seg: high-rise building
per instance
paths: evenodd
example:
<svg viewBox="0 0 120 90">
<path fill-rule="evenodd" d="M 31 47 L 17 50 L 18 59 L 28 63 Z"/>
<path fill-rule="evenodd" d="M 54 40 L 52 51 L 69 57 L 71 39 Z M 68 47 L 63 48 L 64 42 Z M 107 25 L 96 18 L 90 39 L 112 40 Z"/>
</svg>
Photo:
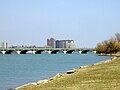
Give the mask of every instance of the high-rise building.
<svg viewBox="0 0 120 90">
<path fill-rule="evenodd" d="M 47 39 L 47 46 L 53 48 L 55 48 L 55 41 L 57 41 L 53 38 L 49 38 L 51 39 Z"/>
</svg>

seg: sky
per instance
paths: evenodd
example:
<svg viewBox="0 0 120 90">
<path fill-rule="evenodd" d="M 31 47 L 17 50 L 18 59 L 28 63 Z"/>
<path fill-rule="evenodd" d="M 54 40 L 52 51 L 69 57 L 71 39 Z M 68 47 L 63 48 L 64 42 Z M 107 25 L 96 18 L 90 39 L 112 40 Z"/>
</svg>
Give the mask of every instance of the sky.
<svg viewBox="0 0 120 90">
<path fill-rule="evenodd" d="M 120 32 L 120 0 L 0 0 L 0 42 L 7 42 L 11 44 L 9 45 L 35 45 L 42 46 L 46 45 L 46 39 L 52 37 L 56 39 L 71 39 L 75 40 L 76 46 L 77 47 L 82 48 L 86 47 L 88 48 L 92 48 L 96 46 L 96 44 L 100 42 L 108 39 L 112 37 L 115 33 Z"/>
</svg>

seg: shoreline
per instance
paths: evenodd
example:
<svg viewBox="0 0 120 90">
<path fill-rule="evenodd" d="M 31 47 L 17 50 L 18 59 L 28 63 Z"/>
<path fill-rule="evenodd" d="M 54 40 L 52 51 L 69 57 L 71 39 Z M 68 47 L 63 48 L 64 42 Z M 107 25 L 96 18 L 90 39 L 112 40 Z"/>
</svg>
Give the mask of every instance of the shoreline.
<svg viewBox="0 0 120 90">
<path fill-rule="evenodd" d="M 28 86 L 36 86 L 41 84 L 44 84 L 50 82 L 52 80 L 56 79 L 57 78 L 63 77 L 64 75 L 69 75 L 76 72 L 80 69 L 86 68 L 91 66 L 95 66 L 103 63 L 107 63 L 116 59 L 119 57 L 119 55 L 117 56 L 117 55 L 106 55 L 106 56 L 111 56 L 111 59 L 108 59 L 108 60 L 103 60 L 99 62 L 91 65 L 84 65 L 84 66 L 81 66 L 80 67 L 72 70 L 69 70 L 61 74 L 61 73 L 59 73 L 54 76 L 48 79 L 40 80 L 35 82 L 28 83 L 21 86 L 19 86 L 14 89 L 17 90 Z M 101 56 L 103 56 L 102 54 Z M 104 56 L 105 56 L 105 55 Z"/>
</svg>

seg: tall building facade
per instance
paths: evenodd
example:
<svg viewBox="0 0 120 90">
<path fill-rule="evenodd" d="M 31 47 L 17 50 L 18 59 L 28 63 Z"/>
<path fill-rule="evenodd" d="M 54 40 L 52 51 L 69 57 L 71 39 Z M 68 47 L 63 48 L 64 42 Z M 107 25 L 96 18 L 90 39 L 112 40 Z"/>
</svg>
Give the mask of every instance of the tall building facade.
<svg viewBox="0 0 120 90">
<path fill-rule="evenodd" d="M 55 41 L 57 41 L 53 38 L 49 38 L 51 39 L 47 39 L 47 46 L 53 48 L 55 48 Z"/>
</svg>

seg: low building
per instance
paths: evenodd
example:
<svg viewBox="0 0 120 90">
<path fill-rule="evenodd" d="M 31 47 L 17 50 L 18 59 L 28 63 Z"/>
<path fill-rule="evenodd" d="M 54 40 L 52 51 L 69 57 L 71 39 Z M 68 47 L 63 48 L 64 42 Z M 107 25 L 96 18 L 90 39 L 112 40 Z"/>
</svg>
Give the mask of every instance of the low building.
<svg viewBox="0 0 120 90">
<path fill-rule="evenodd" d="M 66 48 L 70 48 L 71 49 L 75 48 L 75 45 L 74 41 L 73 41 L 66 43 Z"/>
<path fill-rule="evenodd" d="M 8 43 L 6 42 L 1 42 L 0 44 L 0 48 L 8 48 Z"/>
</svg>

